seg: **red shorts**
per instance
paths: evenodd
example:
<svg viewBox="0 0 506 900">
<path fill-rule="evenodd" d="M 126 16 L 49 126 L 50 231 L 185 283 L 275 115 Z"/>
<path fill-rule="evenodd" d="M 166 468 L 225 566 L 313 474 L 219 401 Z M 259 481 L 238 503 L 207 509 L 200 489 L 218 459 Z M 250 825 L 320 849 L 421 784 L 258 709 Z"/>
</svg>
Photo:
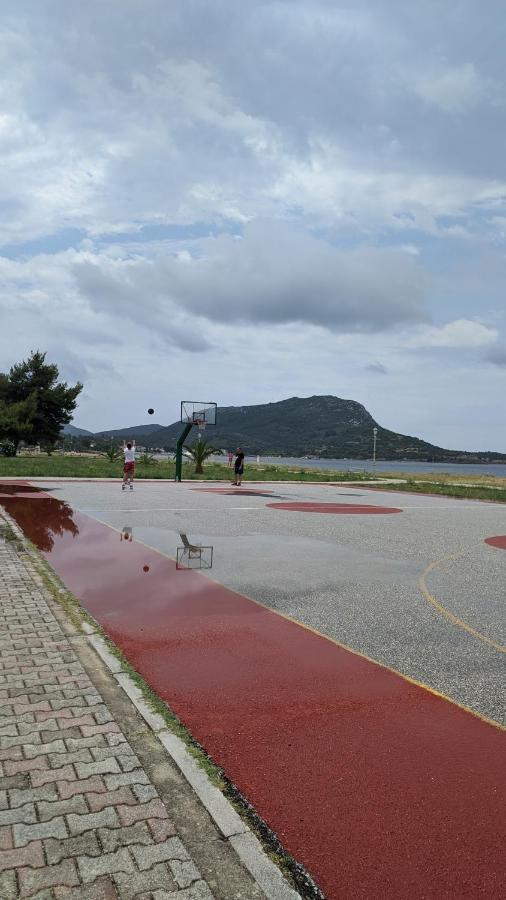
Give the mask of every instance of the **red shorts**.
<svg viewBox="0 0 506 900">
<path fill-rule="evenodd" d="M 135 466 L 134 462 L 125 462 L 124 465 L 124 470 L 123 468 L 124 474 L 126 474 L 133 475 Z"/>
</svg>

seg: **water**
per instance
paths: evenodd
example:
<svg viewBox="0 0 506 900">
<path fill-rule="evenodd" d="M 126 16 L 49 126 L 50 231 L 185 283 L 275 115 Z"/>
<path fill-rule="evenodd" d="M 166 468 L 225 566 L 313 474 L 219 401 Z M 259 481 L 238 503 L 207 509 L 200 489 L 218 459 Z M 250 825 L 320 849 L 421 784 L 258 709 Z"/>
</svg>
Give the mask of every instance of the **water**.
<svg viewBox="0 0 506 900">
<path fill-rule="evenodd" d="M 377 461 L 375 466 L 371 460 L 347 459 L 310 459 L 286 457 L 268 457 L 260 456 L 261 463 L 268 463 L 295 466 L 308 469 L 312 468 L 332 470 L 380 472 L 436 473 L 445 474 L 493 475 L 506 478 L 506 464 L 472 464 L 436 463 L 409 461 Z M 246 462 L 256 462 L 256 457 L 247 457 Z"/>
<path fill-rule="evenodd" d="M 388 461 L 380 460 L 374 465 L 372 460 L 366 460 L 346 458 L 338 459 L 310 459 L 290 457 L 282 457 L 260 456 L 260 463 L 265 464 L 286 465 L 309 469 L 337 470 L 342 471 L 393 472 L 449 474 L 488 475 L 506 478 L 506 464 L 484 463 L 480 464 L 435 463 L 410 461 Z M 226 455 L 210 457 L 213 462 L 227 462 Z M 160 453 L 154 455 L 160 459 L 173 458 L 173 454 Z M 257 456 L 246 456 L 245 462 L 256 463 Z"/>
</svg>

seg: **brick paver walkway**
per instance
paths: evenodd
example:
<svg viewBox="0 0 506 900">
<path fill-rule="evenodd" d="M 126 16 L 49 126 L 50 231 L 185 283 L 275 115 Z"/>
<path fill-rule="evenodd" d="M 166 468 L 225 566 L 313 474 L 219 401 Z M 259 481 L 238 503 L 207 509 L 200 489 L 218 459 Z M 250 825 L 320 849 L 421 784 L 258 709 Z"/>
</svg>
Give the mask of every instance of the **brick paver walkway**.
<svg viewBox="0 0 506 900">
<path fill-rule="evenodd" d="M 40 900 L 118 900 L 165 900 L 211 900 L 212 893 L 193 863 L 151 781 L 85 671 L 47 603 L 40 583 L 9 543 L 0 542 L 0 899 L 31 897 Z"/>
</svg>

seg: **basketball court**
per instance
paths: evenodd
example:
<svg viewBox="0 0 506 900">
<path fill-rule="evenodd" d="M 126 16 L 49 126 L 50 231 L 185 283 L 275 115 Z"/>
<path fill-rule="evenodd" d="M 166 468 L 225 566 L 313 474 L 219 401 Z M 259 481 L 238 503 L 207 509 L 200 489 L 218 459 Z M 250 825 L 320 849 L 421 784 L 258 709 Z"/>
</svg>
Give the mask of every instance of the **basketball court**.
<svg viewBox="0 0 506 900">
<path fill-rule="evenodd" d="M 251 484 L 239 489 L 227 483 L 137 482 L 133 492 L 122 493 L 118 482 L 36 482 L 0 487 L 3 504 L 145 679 L 166 701 L 257 810 L 290 853 L 308 869 L 327 896 L 495 896 L 501 889 L 501 789 L 504 779 L 504 633 L 505 509 L 500 505 L 333 485 L 299 484 Z"/>
</svg>

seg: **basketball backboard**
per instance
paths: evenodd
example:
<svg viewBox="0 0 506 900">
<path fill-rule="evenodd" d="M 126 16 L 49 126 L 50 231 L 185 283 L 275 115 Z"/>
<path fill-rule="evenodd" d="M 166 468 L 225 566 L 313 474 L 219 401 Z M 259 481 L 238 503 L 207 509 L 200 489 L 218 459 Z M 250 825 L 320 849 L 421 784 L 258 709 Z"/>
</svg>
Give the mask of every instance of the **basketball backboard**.
<svg viewBox="0 0 506 900">
<path fill-rule="evenodd" d="M 188 424 L 203 425 L 216 425 L 217 404 L 213 402 L 187 401 L 181 401 L 181 422 Z"/>
</svg>

